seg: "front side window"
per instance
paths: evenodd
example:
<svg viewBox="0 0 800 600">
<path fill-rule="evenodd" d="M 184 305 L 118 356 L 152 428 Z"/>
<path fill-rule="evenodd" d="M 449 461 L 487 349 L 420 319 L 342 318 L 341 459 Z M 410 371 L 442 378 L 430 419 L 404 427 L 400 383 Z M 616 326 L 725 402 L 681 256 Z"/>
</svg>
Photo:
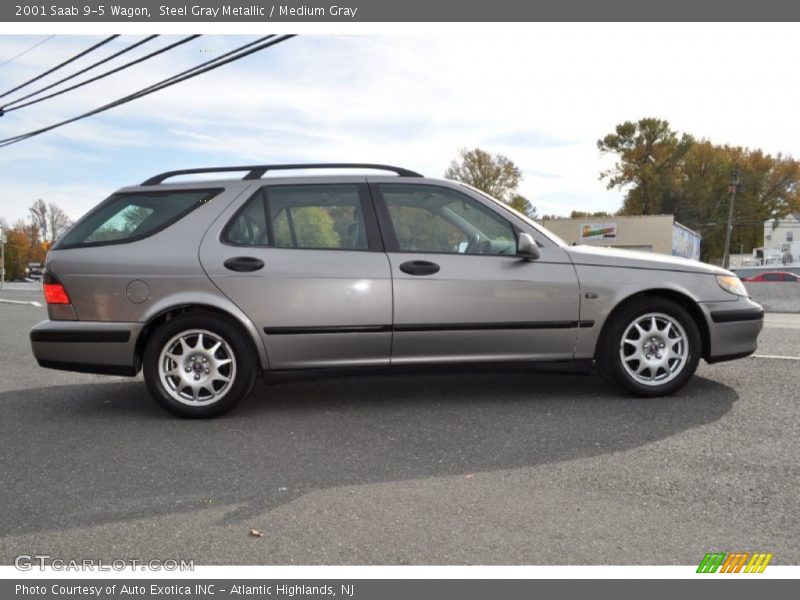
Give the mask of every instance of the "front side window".
<svg viewBox="0 0 800 600">
<path fill-rule="evenodd" d="M 115 194 L 77 222 L 58 242 L 56 248 L 66 248 L 129 242 L 144 238 L 172 224 L 217 194 L 222 190 L 185 190 L 150 192 L 139 192 Z"/>
<path fill-rule="evenodd" d="M 398 242 L 399 250 L 403 252 L 499 255 L 514 255 L 516 251 L 516 238 L 514 230 L 510 223 L 480 203 L 466 195 L 444 187 L 425 185 L 387 183 L 380 186 Z"/>
<path fill-rule="evenodd" d="M 368 241 L 359 188 L 356 184 L 305 185 L 267 186 L 249 200 L 228 225 L 223 235 L 223 241 L 237 245 L 259 245 L 283 248 L 353 250 L 368 250 Z"/>
</svg>

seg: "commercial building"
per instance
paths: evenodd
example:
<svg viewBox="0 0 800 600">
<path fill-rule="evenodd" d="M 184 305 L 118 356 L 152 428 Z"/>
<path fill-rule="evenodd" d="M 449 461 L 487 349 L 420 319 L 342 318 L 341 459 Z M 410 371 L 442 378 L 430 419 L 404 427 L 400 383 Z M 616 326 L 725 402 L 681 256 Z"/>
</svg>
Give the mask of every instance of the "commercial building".
<svg viewBox="0 0 800 600">
<path fill-rule="evenodd" d="M 575 219 L 569 218 L 549 219 L 537 221 L 543 226 L 569 243 L 598 245 L 681 256 L 698 260 L 700 255 L 700 244 L 701 236 L 696 232 L 676 222 L 673 215 L 647 215 L 645 216 L 619 216 Z"/>
</svg>

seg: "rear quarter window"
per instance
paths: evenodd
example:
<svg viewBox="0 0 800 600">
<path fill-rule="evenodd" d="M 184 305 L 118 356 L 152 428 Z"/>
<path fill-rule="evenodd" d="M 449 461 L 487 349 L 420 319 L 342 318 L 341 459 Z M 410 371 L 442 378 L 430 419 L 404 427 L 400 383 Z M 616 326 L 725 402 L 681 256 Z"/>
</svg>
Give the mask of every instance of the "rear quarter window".
<svg viewBox="0 0 800 600">
<path fill-rule="evenodd" d="M 173 224 L 221 192 L 221 189 L 187 190 L 120 193 L 113 195 L 83 217 L 59 240 L 53 249 L 59 249 L 125 243 L 139 240 L 155 233 Z"/>
</svg>

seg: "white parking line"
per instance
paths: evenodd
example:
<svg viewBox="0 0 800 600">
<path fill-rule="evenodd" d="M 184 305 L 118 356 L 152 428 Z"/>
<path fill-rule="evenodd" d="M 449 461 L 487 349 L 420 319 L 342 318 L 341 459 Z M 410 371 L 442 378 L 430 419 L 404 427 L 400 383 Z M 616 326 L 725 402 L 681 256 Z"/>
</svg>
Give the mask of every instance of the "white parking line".
<svg viewBox="0 0 800 600">
<path fill-rule="evenodd" d="M 39 302 L 35 301 L 18 301 L 14 300 L 0 299 L 0 303 L 18 305 L 24 305 L 36 307 L 40 307 L 44 306 Z"/>
<path fill-rule="evenodd" d="M 775 328 L 784 329 L 800 329 L 800 313 L 766 313 L 764 321 L 764 328 L 769 329 Z"/>
<path fill-rule="evenodd" d="M 791 356 L 777 355 L 766 355 L 754 354 L 753 357 L 756 358 L 777 359 L 788 360 L 800 360 L 800 357 Z"/>
</svg>

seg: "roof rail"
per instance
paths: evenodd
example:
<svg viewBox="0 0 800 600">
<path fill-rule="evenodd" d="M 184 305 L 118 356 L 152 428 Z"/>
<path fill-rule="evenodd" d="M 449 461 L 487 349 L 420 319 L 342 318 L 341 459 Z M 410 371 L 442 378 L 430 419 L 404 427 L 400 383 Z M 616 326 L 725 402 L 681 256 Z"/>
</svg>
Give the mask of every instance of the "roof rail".
<svg viewBox="0 0 800 600">
<path fill-rule="evenodd" d="M 267 171 L 286 170 L 315 169 L 374 169 L 395 172 L 398 176 L 413 177 L 424 177 L 420 174 L 404 168 L 381 164 L 361 163 L 310 163 L 308 164 L 290 164 L 258 165 L 199 168 L 170 171 L 153 176 L 145 181 L 140 185 L 157 185 L 163 183 L 166 179 L 182 175 L 202 174 L 206 173 L 247 171 L 247 174 L 241 179 L 248 180 L 260 179 Z"/>
</svg>

